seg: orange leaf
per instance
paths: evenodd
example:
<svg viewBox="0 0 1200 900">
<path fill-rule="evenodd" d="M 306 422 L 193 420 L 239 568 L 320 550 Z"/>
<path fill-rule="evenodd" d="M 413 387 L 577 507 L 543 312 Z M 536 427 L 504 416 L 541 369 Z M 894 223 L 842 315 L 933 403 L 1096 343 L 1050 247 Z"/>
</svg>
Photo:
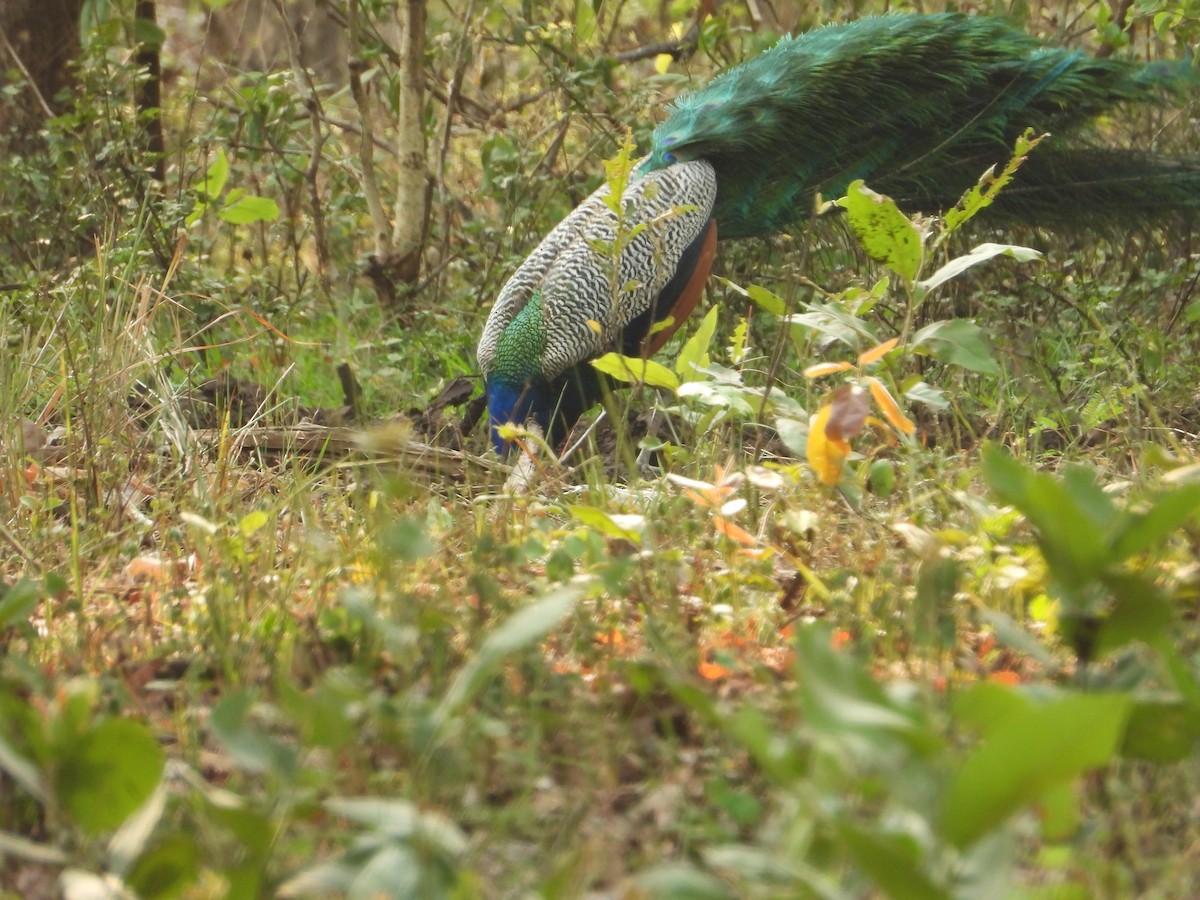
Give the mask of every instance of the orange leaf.
<svg viewBox="0 0 1200 900">
<path fill-rule="evenodd" d="M 125 569 L 125 574 L 135 582 L 154 580 L 166 580 L 171 575 L 171 567 L 163 560 L 147 556 L 140 556 L 130 560 Z"/>
<path fill-rule="evenodd" d="M 718 515 L 713 518 L 715 528 L 728 538 L 744 546 L 751 547 L 757 545 L 757 539 L 747 531 L 736 524 Z"/>
<path fill-rule="evenodd" d="M 828 362 L 815 364 L 806 368 L 803 372 L 804 378 L 814 379 L 848 370 L 853 368 L 851 363 L 844 361 L 839 362 Z"/>
<path fill-rule="evenodd" d="M 849 446 L 845 441 L 828 438 L 826 428 L 832 413 L 832 405 L 826 404 L 811 418 L 806 450 L 807 460 L 816 473 L 821 483 L 830 487 L 836 486 L 840 480 L 843 467 L 850 450 Z"/>
<path fill-rule="evenodd" d="M 753 642 L 743 635 L 734 632 L 730 630 L 727 630 L 721 634 L 718 642 L 721 647 L 740 649 L 750 646 Z"/>
<path fill-rule="evenodd" d="M 717 663 L 709 662 L 703 662 L 698 665 L 697 670 L 701 677 L 707 680 L 716 680 L 727 676 L 731 674 L 731 670 Z"/>
<path fill-rule="evenodd" d="M 915 424 L 905 416 L 896 402 L 882 382 L 873 377 L 868 377 L 867 380 L 872 396 L 889 422 L 898 430 L 907 435 L 913 434 L 915 430 Z"/>
<path fill-rule="evenodd" d="M 831 636 L 831 644 L 834 649 L 839 649 L 851 640 L 851 635 L 849 631 L 844 629 L 840 629 L 833 632 Z"/>
<path fill-rule="evenodd" d="M 1000 670 L 990 674 L 987 680 L 1009 686 L 1015 686 L 1021 684 L 1021 677 L 1017 672 L 1010 670 Z"/>
<path fill-rule="evenodd" d="M 878 345 L 862 353 L 858 358 L 858 366 L 865 366 L 877 361 L 885 355 L 898 344 L 898 338 L 893 338 Z"/>
</svg>

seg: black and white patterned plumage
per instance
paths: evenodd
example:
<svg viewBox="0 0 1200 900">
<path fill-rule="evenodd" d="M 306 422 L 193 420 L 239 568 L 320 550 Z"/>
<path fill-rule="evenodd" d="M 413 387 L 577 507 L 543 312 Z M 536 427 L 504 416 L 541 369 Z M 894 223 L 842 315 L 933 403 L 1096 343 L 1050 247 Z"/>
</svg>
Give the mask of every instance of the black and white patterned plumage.
<svg viewBox="0 0 1200 900">
<path fill-rule="evenodd" d="M 604 184 L 549 233 L 506 283 L 491 311 L 478 346 L 478 360 L 485 379 L 495 372 L 518 374 L 552 381 L 577 363 L 620 347 L 624 328 L 651 308 L 678 266 L 681 256 L 709 223 L 716 194 L 716 178 L 711 165 L 701 160 L 653 171 L 636 179 L 625 189 L 625 230 L 645 226 L 624 248 L 615 272 L 612 258 L 601 251 L 617 239 L 617 217 L 605 203 L 609 187 Z M 545 348 L 533 367 L 530 360 L 513 361 L 506 358 L 506 335 L 518 314 L 536 295 L 540 298 Z"/>
</svg>

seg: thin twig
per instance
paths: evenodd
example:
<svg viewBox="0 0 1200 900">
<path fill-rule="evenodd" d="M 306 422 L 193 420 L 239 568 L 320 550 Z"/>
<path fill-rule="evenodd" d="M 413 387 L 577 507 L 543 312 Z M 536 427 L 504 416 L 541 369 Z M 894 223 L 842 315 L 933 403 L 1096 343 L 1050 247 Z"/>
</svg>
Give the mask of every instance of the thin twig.
<svg viewBox="0 0 1200 900">
<path fill-rule="evenodd" d="M 41 107 L 47 119 L 54 118 L 54 113 L 38 88 L 34 79 L 9 40 L 5 29 L 0 28 L 0 40 L 15 64 L 26 80 L 28 87 Z"/>
</svg>

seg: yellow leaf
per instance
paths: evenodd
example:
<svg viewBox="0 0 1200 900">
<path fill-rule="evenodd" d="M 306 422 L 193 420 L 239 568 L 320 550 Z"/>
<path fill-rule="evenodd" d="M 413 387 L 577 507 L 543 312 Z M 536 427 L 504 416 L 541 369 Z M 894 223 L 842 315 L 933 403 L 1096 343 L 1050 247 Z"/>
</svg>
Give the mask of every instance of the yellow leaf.
<svg viewBox="0 0 1200 900">
<path fill-rule="evenodd" d="M 638 357 L 628 357 L 612 352 L 590 361 L 593 367 L 626 383 L 635 383 L 639 382 L 673 391 L 679 388 L 680 380 L 672 371 L 660 363 Z"/>
<path fill-rule="evenodd" d="M 839 373 L 853 368 L 851 363 L 844 361 L 839 362 L 828 362 L 815 364 L 806 368 L 803 372 L 803 377 L 811 379 L 819 378 L 826 375 Z"/>
<path fill-rule="evenodd" d="M 663 53 L 656 56 L 654 65 L 656 70 L 659 74 L 666 74 L 673 60 L 672 54 L 667 53 Z"/>
<path fill-rule="evenodd" d="M 874 399 L 889 422 L 898 430 L 907 435 L 913 434 L 915 430 L 915 424 L 905 416 L 896 402 L 881 381 L 873 377 L 868 377 L 867 380 L 870 391 Z"/>
<path fill-rule="evenodd" d="M 597 321 L 593 319 L 588 319 L 585 323 L 589 329 L 593 330 L 597 334 L 602 334 L 603 330 L 602 325 Z"/>
<path fill-rule="evenodd" d="M 843 467 L 851 448 L 845 440 L 828 438 L 826 428 L 833 411 L 832 404 L 826 404 L 811 418 L 807 446 L 807 458 L 822 484 L 832 487 L 837 485 L 840 480 Z"/>
<path fill-rule="evenodd" d="M 898 344 L 898 338 L 892 338 L 862 353 L 858 358 L 858 366 L 865 366 L 877 361 L 885 355 Z"/>
</svg>

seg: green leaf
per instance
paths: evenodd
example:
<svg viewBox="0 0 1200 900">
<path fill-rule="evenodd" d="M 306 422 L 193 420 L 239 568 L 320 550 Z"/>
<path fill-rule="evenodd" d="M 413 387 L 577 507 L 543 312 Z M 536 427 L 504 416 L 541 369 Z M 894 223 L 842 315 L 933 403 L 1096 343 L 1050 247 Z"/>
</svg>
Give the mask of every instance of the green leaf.
<svg viewBox="0 0 1200 900">
<path fill-rule="evenodd" d="M 848 187 L 846 196 L 836 202 L 847 211 L 849 223 L 867 253 L 885 265 L 910 284 L 914 281 L 921 265 L 923 252 L 921 233 L 910 219 L 902 213 L 892 200 L 867 188 L 861 180 L 856 180 Z"/>
<path fill-rule="evenodd" d="M 492 676 L 505 657 L 540 640 L 553 629 L 558 626 L 578 602 L 581 592 L 578 586 L 560 588 L 513 614 L 510 618 L 488 635 L 479 649 L 461 668 L 447 689 L 433 715 L 434 728 L 438 728 L 467 703 Z"/>
<path fill-rule="evenodd" d="M 904 389 L 904 397 L 913 402 L 920 403 L 933 409 L 946 410 L 950 408 L 950 404 L 946 397 L 945 391 L 919 380 Z"/>
<path fill-rule="evenodd" d="M 953 706 L 956 724 L 972 728 L 981 734 L 991 733 L 1015 716 L 1028 713 L 1033 708 L 1031 702 L 1023 694 L 992 681 L 982 681 L 972 686 L 956 698 Z"/>
<path fill-rule="evenodd" d="M 124 877 L 138 858 L 144 853 L 151 836 L 158 825 L 165 811 L 167 794 L 164 782 L 160 780 L 150 798 L 136 813 L 125 820 L 109 842 L 108 849 L 109 869 L 118 875 Z"/>
<path fill-rule="evenodd" d="M 229 163 L 223 148 L 218 148 L 216 157 L 202 178 L 192 185 L 192 190 L 198 194 L 204 201 L 211 201 L 217 199 L 224 189 L 229 173 Z"/>
<path fill-rule="evenodd" d="M 1144 512 L 1130 514 L 1113 545 L 1113 560 L 1124 560 L 1138 553 L 1152 548 L 1189 521 L 1200 515 L 1200 483 L 1190 483 L 1157 495 L 1151 502 L 1150 509 Z"/>
<path fill-rule="evenodd" d="M 922 560 L 917 574 L 915 603 L 913 609 L 913 631 L 915 640 L 919 645 L 928 647 L 940 644 L 953 645 L 953 625 L 947 638 L 942 636 L 940 626 L 947 621 L 953 621 L 953 607 L 961 573 L 959 563 L 953 558 L 938 554 Z M 889 461 L 876 459 L 876 464 Z M 875 471 L 872 465 L 872 477 Z"/>
<path fill-rule="evenodd" d="M 895 900 L 949 900 L 951 895 L 932 881 L 920 866 L 919 849 L 911 839 L 907 840 L 900 836 L 868 832 L 849 822 L 844 821 L 838 824 L 839 837 L 857 866 L 880 887 L 886 896 Z"/>
<path fill-rule="evenodd" d="M 269 522 L 270 518 L 267 512 L 260 510 L 256 510 L 244 516 L 239 522 L 239 530 L 243 537 L 247 537 L 251 536 Z"/>
<path fill-rule="evenodd" d="M 869 483 L 872 493 L 880 497 L 886 498 L 891 496 L 894 490 L 896 478 L 894 463 L 888 459 L 876 459 L 871 464 L 869 470 Z"/>
<path fill-rule="evenodd" d="M 1081 487 L 1077 478 L 1074 492 L 1068 490 L 1064 483 L 1050 476 L 1035 472 L 1011 457 L 999 445 L 988 443 L 982 453 L 985 480 L 1000 500 L 1015 507 L 1023 513 L 1037 532 L 1039 545 L 1056 582 L 1068 589 L 1076 589 L 1095 579 L 1106 569 L 1110 559 L 1108 543 L 1096 520 L 1095 496 Z M 1087 510 L 1080 500 L 1093 508 Z"/>
<path fill-rule="evenodd" d="M 748 752 L 765 774 L 783 786 L 794 784 L 804 773 L 806 766 L 805 756 L 789 741 L 781 740 L 775 724 L 769 720 L 764 712 L 751 704 L 742 704 L 733 715 L 723 715 L 720 723 L 724 730 Z"/>
<path fill-rule="evenodd" d="M 1192 756 L 1200 742 L 1200 709 L 1187 702 L 1176 700 L 1144 700 L 1133 704 L 1121 749 L 1122 756 L 1162 764 L 1179 762 Z"/>
<path fill-rule="evenodd" d="M 154 845 L 138 858 L 125 881 L 141 900 L 164 900 L 186 896 L 187 888 L 195 885 L 200 869 L 200 856 L 198 840 L 193 834 L 174 833 Z"/>
<path fill-rule="evenodd" d="M 7 589 L 0 581 L 0 631 L 21 622 L 25 622 L 44 597 L 41 588 L 36 582 L 23 577 Z"/>
<path fill-rule="evenodd" d="M 941 743 L 915 709 L 908 708 L 890 698 L 881 686 L 847 653 L 832 650 L 830 631 L 826 627 L 810 626 L 796 632 L 796 656 L 804 708 L 809 727 L 832 735 L 863 738 L 887 752 L 894 752 L 898 739 L 920 750 L 932 750 Z"/>
<path fill-rule="evenodd" d="M 800 878 L 805 878 L 811 874 L 804 871 L 801 864 L 779 853 L 776 847 L 766 842 L 761 847 L 742 844 L 725 844 L 706 847 L 701 850 L 702 858 L 707 867 L 732 878 L 734 882 L 752 883 L 760 890 L 759 896 L 764 896 L 766 887 L 772 885 L 790 885 Z M 723 779 L 715 779 L 713 784 L 721 783 L 725 790 L 729 790 Z M 813 896 L 830 896 L 830 894 L 814 892 Z M 752 801 L 761 809 L 761 804 L 756 800 Z"/>
<path fill-rule="evenodd" d="M 165 32 L 154 20 L 139 16 L 134 19 L 133 38 L 138 43 L 157 50 L 161 49 L 165 41 Z"/>
<path fill-rule="evenodd" d="M 1058 664 L 1053 654 L 1032 634 L 1006 614 L 1000 611 L 983 609 L 979 613 L 981 620 L 990 627 L 999 641 L 1006 646 L 1024 655 L 1028 656 L 1049 672 L 1057 671 Z"/>
<path fill-rule="evenodd" d="M 414 898 L 421 896 L 422 885 L 425 880 L 425 867 L 421 858 L 412 847 L 401 845 L 386 845 L 373 854 L 358 869 L 346 893 L 347 900 L 372 900 L 385 897 Z"/>
<path fill-rule="evenodd" d="M 424 812 L 410 801 L 377 797 L 334 797 L 326 801 L 326 808 L 334 814 L 361 825 L 365 825 L 391 838 L 409 840 L 420 838 L 424 847 L 434 849 L 445 857 L 455 857 L 465 852 L 468 846 L 468 840 L 459 827 L 446 817 L 436 812 Z"/>
<path fill-rule="evenodd" d="M 54 790 L 62 806 L 85 831 L 94 834 L 114 829 L 146 802 L 160 781 L 165 763 L 163 752 L 154 737 L 144 725 L 130 719 L 106 719 L 81 735 L 65 748 L 55 770 Z"/>
<path fill-rule="evenodd" d="M 1104 616 L 1096 639 L 1095 652 L 1099 657 L 1138 641 L 1154 646 L 1170 637 L 1175 619 L 1175 609 L 1170 599 L 1147 578 L 1137 573 L 1129 572 L 1115 572 L 1104 575 L 1103 580 L 1116 599 L 1112 609 Z"/>
<path fill-rule="evenodd" d="M 280 210 L 276 202 L 268 198 L 246 194 L 242 194 L 220 208 L 217 216 L 224 221 L 234 224 L 245 224 L 261 221 L 275 221 L 279 218 Z"/>
<path fill-rule="evenodd" d="M 271 819 L 262 812 L 247 807 L 246 801 L 230 792 L 209 788 L 204 791 L 205 804 L 204 811 L 208 820 L 237 839 L 253 858 L 264 858 L 272 844 L 274 829 Z"/>
<path fill-rule="evenodd" d="M 1079 813 L 1077 795 L 1074 785 L 1064 782 L 1051 787 L 1044 793 L 1036 804 L 1043 837 L 1051 841 L 1060 841 L 1069 838 L 1079 827 Z"/>
<path fill-rule="evenodd" d="M 781 317 L 786 314 L 787 307 L 785 301 L 776 294 L 756 284 L 752 284 L 745 289 L 744 293 L 759 307 L 770 314 Z"/>
<path fill-rule="evenodd" d="M 606 537 L 628 541 L 640 545 L 646 517 L 640 515 L 620 514 L 610 514 L 596 507 L 582 506 L 570 506 L 568 508 L 572 516 L 580 522 L 593 528 Z"/>
<path fill-rule="evenodd" d="M 596 11 L 593 7 L 591 0 L 576 0 L 576 12 L 575 31 L 577 39 L 580 43 L 586 43 L 591 39 L 595 32 L 598 24 Z"/>
<path fill-rule="evenodd" d="M 607 353 L 590 362 L 598 370 L 626 383 L 642 383 L 675 391 L 680 386 L 680 380 L 672 371 L 661 364 L 654 361 L 612 353 Z"/>
<path fill-rule="evenodd" d="M 733 896 L 717 878 L 689 865 L 680 863 L 665 863 L 640 873 L 634 877 L 633 884 L 638 892 L 635 896 L 643 896 L 660 900 L 730 900 Z"/>
<path fill-rule="evenodd" d="M 322 747 L 336 750 L 355 740 L 354 711 L 365 701 L 366 687 L 356 683 L 351 673 L 341 669 L 327 669 L 314 686 L 302 689 L 285 676 L 277 679 L 277 705 L 295 725 L 305 746 Z"/>
<path fill-rule="evenodd" d="M 622 140 L 617 154 L 612 158 L 603 162 L 606 173 L 606 183 L 609 189 L 608 193 L 602 196 L 603 202 L 623 223 L 625 191 L 634 167 L 632 156 L 635 146 L 631 135 L 628 131 Z M 616 242 L 605 251 L 596 251 L 602 256 L 612 258 L 616 256 L 617 246 L 621 242 L 622 234 L 618 233 Z"/>
<path fill-rule="evenodd" d="M 909 345 L 914 348 L 925 346 L 939 359 L 948 364 L 957 365 L 970 371 L 993 375 L 999 374 L 999 367 L 992 354 L 981 329 L 973 322 L 959 319 L 935 322 L 921 329 L 913 335 Z"/>
<path fill-rule="evenodd" d="M 1034 137 L 1032 130 L 1028 129 L 1015 141 L 1013 154 L 999 175 L 995 175 L 994 166 L 984 173 L 979 182 L 965 193 L 956 206 L 944 215 L 943 238 L 961 228 L 963 224 L 992 203 L 999 192 L 1011 179 L 1030 151 L 1046 136 Z"/>
<path fill-rule="evenodd" d="M 238 690 L 226 695 L 212 711 L 209 721 L 213 734 L 229 754 L 236 765 L 249 772 L 269 772 L 287 776 L 295 769 L 295 750 L 277 742 L 267 736 L 249 720 L 255 696 L 248 690 Z"/>
<path fill-rule="evenodd" d="M 942 823 L 946 836 L 956 847 L 965 848 L 990 832 L 1019 809 L 1042 800 L 1048 791 L 1110 761 L 1120 743 L 1131 704 L 1129 696 L 1122 694 L 1070 696 L 1010 717 L 969 755 L 953 779 L 946 798 Z"/>
<path fill-rule="evenodd" d="M 800 458 L 804 458 L 807 452 L 807 439 L 809 427 L 807 422 L 789 418 L 782 417 L 776 419 L 774 426 L 780 440 L 789 450 Z"/>
<path fill-rule="evenodd" d="M 837 303 L 822 304 L 818 303 L 803 304 L 807 312 L 796 314 L 786 317 L 785 322 L 810 328 L 822 336 L 844 343 L 854 348 L 865 342 L 869 347 L 880 343 L 861 319 Z"/>
<path fill-rule="evenodd" d="M 937 287 L 975 265 L 1000 256 L 1006 256 L 1024 262 L 1043 259 L 1043 255 L 1039 251 L 1014 245 L 991 243 L 982 243 L 965 255 L 955 258 L 938 269 L 930 278 L 919 283 L 928 291 Z"/>
<path fill-rule="evenodd" d="M 694 380 L 698 377 L 696 369 L 708 366 L 710 361 L 709 351 L 717 323 L 719 308 L 714 305 L 705 316 L 694 334 L 689 337 L 680 351 L 675 364 L 675 370 L 683 382 Z"/>
<path fill-rule="evenodd" d="M 412 516 L 405 516 L 388 525 L 381 534 L 379 541 L 379 547 L 388 558 L 405 563 L 412 563 L 428 557 L 435 552 L 436 546 L 429 534 L 428 523 L 420 518 Z"/>
</svg>

